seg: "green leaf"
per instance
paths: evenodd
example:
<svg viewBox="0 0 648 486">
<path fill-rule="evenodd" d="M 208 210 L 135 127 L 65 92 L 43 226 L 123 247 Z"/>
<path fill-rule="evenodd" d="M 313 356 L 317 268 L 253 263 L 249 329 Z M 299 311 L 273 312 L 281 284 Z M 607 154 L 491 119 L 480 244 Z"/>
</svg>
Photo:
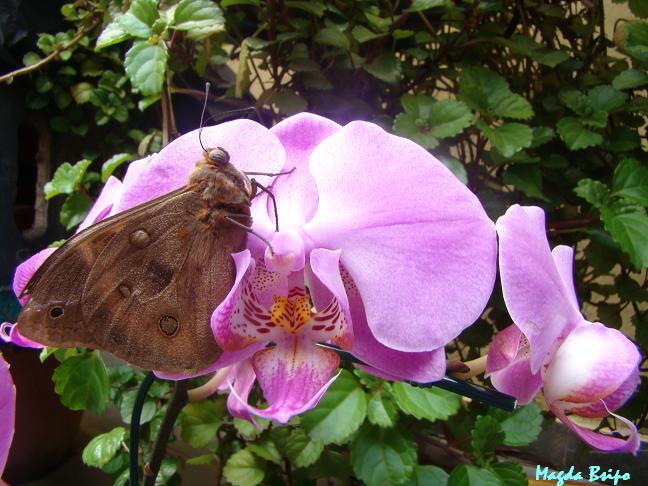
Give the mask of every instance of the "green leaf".
<svg viewBox="0 0 648 486">
<path fill-rule="evenodd" d="M 202 455 L 193 457 L 186 460 L 186 464 L 199 466 L 203 465 L 207 465 L 211 464 L 217 460 L 218 456 L 212 453 Z"/>
<path fill-rule="evenodd" d="M 312 14 L 318 17 L 322 17 L 326 10 L 326 6 L 322 2 L 316 1 L 295 1 L 289 0 L 284 2 L 285 6 L 289 8 L 295 8 Z"/>
<path fill-rule="evenodd" d="M 542 187 L 542 173 L 539 167 L 527 165 L 511 165 L 506 170 L 503 177 L 503 181 L 507 184 L 511 184 L 515 186 L 517 190 L 521 191 L 528 196 L 547 201 L 547 197 L 543 194 Z"/>
<path fill-rule="evenodd" d="M 413 0 L 409 8 L 405 10 L 412 12 L 418 12 L 426 10 L 437 7 L 446 5 L 446 0 Z"/>
<path fill-rule="evenodd" d="M 124 423 L 129 424 L 131 423 L 132 413 L 135 403 L 137 394 L 137 390 L 130 390 L 123 393 L 119 405 L 120 414 Z M 140 425 L 150 422 L 155 415 L 156 409 L 155 401 L 147 398 L 143 405 L 140 418 Z"/>
<path fill-rule="evenodd" d="M 57 169 L 51 181 L 45 184 L 44 191 L 46 199 L 50 199 L 55 196 L 61 194 L 72 194 L 80 184 L 91 161 L 86 158 L 72 165 L 67 162 L 60 165 Z"/>
<path fill-rule="evenodd" d="M 98 352 L 97 351 L 70 357 L 62 362 L 54 372 L 53 377 L 56 392 L 65 406 L 73 410 L 87 410 L 97 415 L 103 413 L 108 403 L 109 381 L 105 366 Z"/>
<path fill-rule="evenodd" d="M 320 442 L 311 440 L 303 429 L 299 428 L 291 431 L 289 439 L 286 445 L 286 456 L 296 467 L 300 468 L 307 467 L 314 463 L 318 460 L 324 449 L 324 444 Z"/>
<path fill-rule="evenodd" d="M 600 85 L 593 88 L 589 91 L 587 96 L 591 106 L 595 110 L 605 111 L 606 113 L 610 113 L 624 105 L 627 98 L 626 94 L 614 88 L 610 85 Z"/>
<path fill-rule="evenodd" d="M 118 16 L 106 26 L 97 39 L 96 44 L 96 50 L 98 50 L 123 42 L 132 36 L 121 26 L 120 16 Z"/>
<path fill-rule="evenodd" d="M 257 7 L 260 6 L 260 0 L 221 0 L 220 4 L 222 8 L 227 8 L 231 6 L 244 5 L 249 5 Z"/>
<path fill-rule="evenodd" d="M 570 117 L 564 117 L 557 124 L 557 129 L 560 136 L 570 150 L 574 151 L 601 144 L 603 140 L 602 136 L 585 128 L 578 118 Z"/>
<path fill-rule="evenodd" d="M 124 163 L 132 160 L 136 157 L 134 154 L 124 153 L 118 153 L 109 158 L 106 162 L 103 163 L 101 171 L 101 181 L 104 182 L 108 179 L 115 169 Z"/>
<path fill-rule="evenodd" d="M 504 486 L 504 483 L 493 473 L 487 470 L 468 465 L 461 465 L 456 467 L 449 476 L 447 486 Z"/>
<path fill-rule="evenodd" d="M 547 49 L 544 45 L 537 42 L 531 38 L 524 35 L 513 35 L 511 39 L 498 39 L 498 42 L 509 47 L 512 51 L 528 57 L 538 63 L 546 65 L 550 67 L 554 67 L 566 60 L 569 59 L 569 55 L 566 51 Z"/>
<path fill-rule="evenodd" d="M 477 417 L 471 432 L 471 443 L 477 464 L 486 465 L 492 462 L 495 458 L 495 451 L 503 442 L 505 435 L 501 428 L 498 420 L 494 417 L 486 415 L 482 415 Z"/>
<path fill-rule="evenodd" d="M 78 193 L 73 193 L 67 197 L 61 208 L 60 215 L 60 222 L 69 230 L 79 225 L 85 218 L 93 204 L 91 200 L 86 195 Z"/>
<path fill-rule="evenodd" d="M 127 431 L 122 427 L 117 427 L 109 432 L 96 436 L 87 444 L 82 453 L 82 461 L 87 465 L 101 468 L 113 458 L 119 449 Z"/>
<path fill-rule="evenodd" d="M 612 187 L 613 195 L 629 199 L 645 206 L 648 206 L 648 167 L 643 166 L 640 162 L 634 159 L 623 159 L 617 166 L 614 172 Z"/>
<path fill-rule="evenodd" d="M 526 120 L 534 116 L 534 112 L 532 106 L 526 99 L 519 95 L 510 92 L 500 91 L 489 97 L 489 104 L 491 113 L 500 117 Z"/>
<path fill-rule="evenodd" d="M 313 40 L 318 43 L 325 44 L 340 48 L 344 50 L 349 50 L 350 46 L 350 42 L 346 36 L 341 30 L 336 27 L 326 27 L 317 32 Z"/>
<path fill-rule="evenodd" d="M 394 485 L 403 484 L 412 474 L 416 465 L 417 455 L 416 443 L 412 438 L 395 428 L 382 428 L 365 424 L 350 444 L 351 462 L 354 471 L 357 477 L 369 486 L 376 485 Z"/>
<path fill-rule="evenodd" d="M 251 73 L 249 64 L 250 58 L 250 49 L 247 43 L 243 42 L 240 47 L 236 77 L 234 88 L 234 94 L 235 98 L 242 98 L 249 88 L 251 83 Z"/>
<path fill-rule="evenodd" d="M 156 486 L 166 485 L 174 475 L 180 465 L 179 459 L 167 457 L 163 459 L 155 483 Z"/>
<path fill-rule="evenodd" d="M 181 435 L 184 441 L 194 448 L 198 449 L 204 447 L 216 438 L 216 434 L 223 423 L 223 418 L 226 413 L 225 405 L 223 401 L 209 400 L 202 400 L 204 401 L 187 404 L 182 411 L 180 418 L 180 423 L 182 427 L 182 431 Z"/>
<path fill-rule="evenodd" d="M 151 34 L 151 28 L 158 17 L 157 4 L 157 0 L 134 0 L 131 4 L 129 10 L 123 15 L 117 18 L 120 28 L 131 36 L 143 39 L 148 39 Z"/>
<path fill-rule="evenodd" d="M 555 136 L 555 131 L 549 127 L 540 126 L 538 127 L 533 127 L 533 137 L 532 142 L 530 147 L 533 148 L 540 146 L 552 140 Z"/>
<path fill-rule="evenodd" d="M 255 486 L 259 484 L 263 481 L 265 468 L 265 462 L 253 454 L 247 449 L 242 449 L 229 457 L 223 469 L 223 475 L 226 480 L 236 486 Z"/>
<path fill-rule="evenodd" d="M 599 181 L 598 181 L 587 178 L 579 180 L 579 181 L 573 191 L 580 197 L 584 199 L 594 207 L 599 208 L 607 204 L 607 201 L 609 197 L 609 190 L 607 186 Z"/>
<path fill-rule="evenodd" d="M 441 420 L 445 420 L 458 411 L 460 406 L 460 397 L 453 393 L 437 388 L 420 388 L 401 382 L 397 382 L 392 385 L 393 395 L 397 404 L 402 411 L 419 419 L 425 419 L 430 421 Z"/>
<path fill-rule="evenodd" d="M 506 462 L 497 462 L 490 465 L 491 469 L 500 480 L 504 486 L 528 486 L 528 479 L 522 466 L 516 462 L 508 461 Z"/>
<path fill-rule="evenodd" d="M 648 75 L 645 71 L 637 69 L 629 69 L 622 72 L 616 76 L 611 85 L 617 90 L 632 89 L 648 84 Z"/>
<path fill-rule="evenodd" d="M 513 412 L 511 416 L 500 422 L 501 428 L 505 435 L 504 440 L 505 445 L 513 447 L 525 446 L 535 441 L 541 432 L 542 424 L 542 416 L 539 408 L 533 401 L 531 403 Z"/>
<path fill-rule="evenodd" d="M 366 416 L 367 402 L 366 395 L 353 375 L 346 370 L 342 370 L 339 376 L 319 402 L 316 407 L 302 415 L 301 424 L 312 439 L 328 444 L 333 443 L 342 444 L 359 428 Z"/>
<path fill-rule="evenodd" d="M 396 84 L 398 81 L 402 72 L 402 68 L 400 60 L 391 52 L 385 51 L 378 56 L 369 64 L 364 65 L 363 68 L 370 74 L 376 78 L 387 83 Z"/>
<path fill-rule="evenodd" d="M 477 124 L 477 126 L 504 157 L 511 157 L 522 149 L 530 147 L 533 139 L 533 131 L 529 126 L 518 123 L 506 123 L 494 128 L 480 120 Z"/>
<path fill-rule="evenodd" d="M 444 470 L 438 467 L 429 465 L 416 465 L 413 476 L 403 485 L 406 486 L 446 486 L 449 476 Z"/>
<path fill-rule="evenodd" d="M 533 110 L 531 104 L 524 98 L 510 91 L 507 81 L 500 75 L 486 68 L 471 67 L 465 69 L 460 73 L 459 80 L 460 85 L 459 92 L 459 97 L 473 109 L 481 113 L 500 117 L 520 119 L 527 119 L 533 116 Z"/>
<path fill-rule="evenodd" d="M 386 33 L 375 33 L 370 30 L 362 25 L 356 25 L 352 30 L 352 35 L 359 43 L 363 43 L 387 35 Z"/>
<path fill-rule="evenodd" d="M 292 92 L 287 91 L 285 92 L 274 92 L 271 98 L 272 102 L 283 115 L 291 115 L 306 111 L 308 107 L 308 101 L 303 97 Z"/>
<path fill-rule="evenodd" d="M 28 53 L 24 55 L 22 59 L 24 66 L 29 66 L 33 65 L 37 63 L 41 60 L 41 58 L 37 53 L 33 52 L 28 52 Z"/>
<path fill-rule="evenodd" d="M 282 456 L 276 443 L 266 433 L 265 436 L 260 440 L 254 443 L 248 443 L 246 448 L 261 458 L 278 465 L 282 464 Z"/>
<path fill-rule="evenodd" d="M 337 452 L 329 450 L 325 450 L 315 464 L 308 468 L 308 475 L 309 479 L 316 480 L 323 478 L 333 477 L 345 480 L 349 479 L 352 476 L 353 472 L 347 456 Z"/>
<path fill-rule="evenodd" d="M 127 74 L 134 88 L 138 90 L 145 96 L 149 97 L 160 96 L 165 73 L 167 68 L 168 52 L 164 42 L 153 45 L 143 41 L 136 41 L 126 54 L 124 65 Z"/>
<path fill-rule="evenodd" d="M 626 39 L 624 47 L 627 53 L 644 63 L 648 64 L 648 22 L 631 22 L 625 26 L 626 34 Z"/>
<path fill-rule="evenodd" d="M 209 0 L 181 0 L 177 5 L 174 12 L 174 29 L 186 31 L 189 38 L 193 40 L 202 40 L 214 34 L 225 30 L 225 20 L 221 9 L 213 2 Z"/>
<path fill-rule="evenodd" d="M 605 208 L 601 210 L 601 217 L 606 229 L 610 234 L 619 244 L 623 250 L 630 256 L 630 260 L 638 271 L 648 266 L 648 216 L 644 210 L 620 213 L 611 209 Z"/>
<path fill-rule="evenodd" d="M 394 427 L 398 418 L 398 411 L 393 401 L 387 396 L 379 391 L 375 391 L 369 400 L 367 406 L 367 419 L 373 424 L 382 427 Z"/>
<path fill-rule="evenodd" d="M 82 82 L 74 85 L 70 87 L 70 92 L 73 98 L 77 104 L 84 104 L 88 102 L 95 87 L 90 83 L 86 82 Z"/>
<path fill-rule="evenodd" d="M 609 150 L 616 153 L 633 151 L 641 146 L 641 139 L 637 130 L 622 126 L 615 126 L 605 141 L 605 147 L 609 147 Z"/>
</svg>

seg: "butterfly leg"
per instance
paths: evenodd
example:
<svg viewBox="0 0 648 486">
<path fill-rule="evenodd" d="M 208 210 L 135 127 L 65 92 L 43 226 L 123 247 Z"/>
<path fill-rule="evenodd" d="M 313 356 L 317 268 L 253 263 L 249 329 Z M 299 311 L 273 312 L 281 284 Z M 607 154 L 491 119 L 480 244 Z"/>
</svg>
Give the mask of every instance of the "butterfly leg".
<svg viewBox="0 0 648 486">
<path fill-rule="evenodd" d="M 223 218 L 232 224 L 254 235 L 261 240 L 267 245 L 270 250 L 271 254 L 275 254 L 273 248 L 270 242 L 264 237 L 258 233 L 253 230 L 253 229 L 238 221 L 235 219 L 243 219 L 251 222 L 251 217 L 248 215 L 231 213 L 223 214 Z"/>
<path fill-rule="evenodd" d="M 253 178 L 250 180 L 252 188 L 252 193 L 251 200 L 258 195 L 257 189 L 259 189 L 267 194 L 272 200 L 275 218 L 275 228 L 276 232 L 279 232 L 278 212 L 276 200 L 274 194 L 267 188 L 259 183 L 256 179 Z"/>
</svg>

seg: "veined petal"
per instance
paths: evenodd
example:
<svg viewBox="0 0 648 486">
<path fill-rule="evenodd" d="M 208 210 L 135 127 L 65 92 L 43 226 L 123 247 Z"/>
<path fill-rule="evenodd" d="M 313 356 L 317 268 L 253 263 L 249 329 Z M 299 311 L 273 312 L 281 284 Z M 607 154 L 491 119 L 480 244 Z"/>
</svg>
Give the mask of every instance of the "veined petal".
<svg viewBox="0 0 648 486">
<path fill-rule="evenodd" d="M 242 349 L 253 343 L 275 341 L 280 338 L 284 332 L 272 319 L 271 307 L 277 295 L 288 296 L 288 277 L 274 272 L 270 272 L 266 270 L 262 261 L 251 260 L 250 250 L 245 250 L 233 255 L 237 272 L 234 284 L 227 296 L 215 310 L 211 319 L 212 330 L 218 344 L 226 351 L 234 351 Z"/>
<path fill-rule="evenodd" d="M 199 140 L 199 130 L 194 130 L 175 140 L 165 147 L 144 166 L 135 179 L 126 187 L 117 209 L 122 211 L 174 190 L 186 184 L 188 177 L 196 162 L 204 156 Z M 231 162 L 241 171 L 252 171 L 276 173 L 284 166 L 285 152 L 278 138 L 263 126 L 250 120 L 235 120 L 230 122 L 204 128 L 201 135 L 203 147 L 210 148 L 221 146 L 229 153 Z M 266 176 L 254 176 L 264 185 L 268 186 L 273 179 Z"/>
<path fill-rule="evenodd" d="M 350 348 L 353 343 L 352 319 L 350 312 L 348 299 L 340 273 L 340 251 L 335 251 L 324 249 L 315 249 L 310 254 L 310 269 L 319 282 L 329 290 L 331 297 L 327 302 L 320 302 L 315 308 L 322 309 L 314 319 L 323 322 L 328 314 L 334 319 L 335 333 L 329 337 L 336 341 L 342 348 Z"/>
<path fill-rule="evenodd" d="M 486 371 L 486 378 L 491 373 L 501 370 L 513 362 L 513 360 L 517 357 L 523 335 L 520 329 L 516 325 L 511 325 L 496 334 L 489 347 L 487 358 Z"/>
<path fill-rule="evenodd" d="M 5 467 L 14 432 L 15 410 L 15 388 L 9 368 L 8 364 L 0 352 L 0 477 L 1 477 Z"/>
<path fill-rule="evenodd" d="M 103 187 L 102 190 L 94 204 L 86 216 L 84 220 L 79 226 L 76 231 L 77 233 L 91 225 L 102 220 L 108 216 L 114 204 L 118 201 L 121 196 L 123 188 L 122 183 L 120 180 L 112 176 L 110 176 Z"/>
<path fill-rule="evenodd" d="M 599 323 L 588 323 L 574 329 L 557 349 L 544 374 L 544 390 L 547 403 L 564 402 L 588 404 L 607 397 L 614 392 L 635 373 L 641 358 L 640 354 L 635 345 L 619 331 L 605 326 Z"/>
<path fill-rule="evenodd" d="M 308 270 L 314 274 L 309 279 L 309 287 L 316 307 L 321 308 L 331 301 L 333 296 L 349 308 L 353 330 L 353 346 L 351 351 L 355 356 L 369 364 L 370 367 L 360 367 L 370 373 L 387 379 L 396 380 L 408 379 L 423 382 L 435 381 L 441 378 L 445 372 L 445 352 L 443 348 L 426 352 L 401 352 L 387 347 L 376 340 L 368 326 L 362 301 L 353 281 L 347 271 L 339 266 L 334 270 L 330 265 L 326 275 L 321 269 L 317 271 L 328 284 L 324 285 L 313 269 Z M 323 256 L 327 256 L 332 260 L 331 255 L 339 253 L 328 250 L 317 249 L 311 252 L 311 266 L 314 260 L 321 267 L 317 260 Z"/>
<path fill-rule="evenodd" d="M 615 437 L 607 436 L 584 428 L 572 422 L 569 418 L 563 411 L 556 407 L 550 407 L 551 411 L 571 430 L 575 433 L 585 442 L 591 447 L 604 452 L 616 453 L 625 452 L 629 452 L 636 455 L 640 446 L 638 432 L 634 424 L 628 420 L 618 415 L 610 413 L 617 419 L 626 425 L 630 434 L 627 440 Z"/>
<path fill-rule="evenodd" d="M 42 250 L 38 253 L 32 256 L 18 266 L 15 272 L 13 282 L 13 290 L 15 294 L 19 299 L 21 304 L 25 304 L 28 299 L 27 295 L 20 297 L 21 293 L 41 265 L 56 249 L 54 248 L 47 248 Z"/>
<path fill-rule="evenodd" d="M 235 417 L 241 418 L 257 425 L 256 421 L 246 406 L 250 392 L 256 379 L 256 375 L 252 366 L 251 360 L 247 359 L 235 365 L 231 371 L 228 383 L 230 390 L 234 390 L 234 393 L 230 393 L 227 400 L 227 406 L 230 413 Z"/>
<path fill-rule="evenodd" d="M 520 405 L 525 405 L 532 401 L 542 387 L 542 380 L 540 372 L 533 374 L 530 367 L 530 359 L 527 357 L 516 359 L 504 368 L 493 372 L 490 375 L 491 382 L 495 388 L 501 392 L 514 396 Z"/>
<path fill-rule="evenodd" d="M 266 409 L 255 408 L 248 404 L 233 389 L 233 393 L 245 408 L 255 415 L 285 423 L 295 416 L 315 406 L 336 377 L 331 377 L 339 364 L 339 358 L 335 352 L 314 346 L 310 338 L 291 335 L 287 335 L 276 346 L 262 350 L 253 357 L 252 362 L 259 384 L 269 405 Z"/>
<path fill-rule="evenodd" d="M 270 131 L 278 137 L 286 151 L 286 158 L 283 171 L 294 169 L 290 175 L 277 177 L 273 185 L 273 190 L 278 208 L 280 225 L 282 229 L 301 226 L 311 218 L 317 207 L 318 197 L 315 181 L 309 171 L 309 161 L 311 153 L 320 142 L 341 128 L 338 124 L 320 116 L 308 113 L 301 113 L 290 117 L 274 126 Z M 272 203 L 268 199 L 267 209 L 270 219 L 274 218 Z"/>
<path fill-rule="evenodd" d="M 624 383 L 611 394 L 604 398 L 591 403 L 585 406 L 567 402 L 560 402 L 561 406 L 564 404 L 564 408 L 577 415 L 585 417 L 604 417 L 609 414 L 609 410 L 613 411 L 621 407 L 634 393 L 640 381 L 640 375 L 638 367 L 628 378 Z"/>
<path fill-rule="evenodd" d="M 410 141 L 387 133 L 375 125 L 363 122 L 352 122 L 321 142 L 311 155 L 310 170 L 317 184 L 319 203 L 316 213 L 303 230 L 314 246 L 342 250 L 341 261 L 355 282 L 364 303 L 369 327 L 377 340 L 388 347 L 403 351 L 429 351 L 443 346 L 478 318 L 486 304 L 494 283 L 496 252 L 495 230 L 477 198 L 442 164 L 422 148 Z"/>
<path fill-rule="evenodd" d="M 529 339 L 531 350 L 531 372 L 536 373 L 559 337 L 568 326 L 574 326 L 582 320 L 578 307 L 574 306 L 570 292 L 564 285 L 551 253 L 545 231 L 544 211 L 537 207 L 524 207 L 514 204 L 496 223 L 499 239 L 499 261 L 503 295 L 508 310 L 514 322 Z M 558 255 L 564 257 L 559 249 Z"/>
</svg>

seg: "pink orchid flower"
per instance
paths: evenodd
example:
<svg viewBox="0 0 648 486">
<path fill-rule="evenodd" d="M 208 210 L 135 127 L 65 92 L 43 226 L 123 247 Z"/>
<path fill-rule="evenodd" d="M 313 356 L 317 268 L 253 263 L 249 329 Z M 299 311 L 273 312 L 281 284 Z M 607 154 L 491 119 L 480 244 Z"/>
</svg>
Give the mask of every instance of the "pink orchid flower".
<svg viewBox="0 0 648 486">
<path fill-rule="evenodd" d="M 499 262 L 504 300 L 515 324 L 498 333 L 490 346 L 486 370 L 495 388 L 516 397 L 523 404 L 530 402 L 542 387 L 548 407 L 561 421 L 591 447 L 608 452 L 637 452 L 639 445 L 637 429 L 629 420 L 614 414 L 629 429 L 630 437 L 626 440 L 593 432 L 577 425 L 565 414 L 569 412 L 584 417 L 604 417 L 623 405 L 633 393 L 639 382 L 639 369 L 640 355 L 635 345 L 620 332 L 603 325 L 586 321 L 580 312 L 572 277 L 573 251 L 570 247 L 558 246 L 551 251 L 546 237 L 544 213 L 541 208 L 513 205 L 496 223 L 499 239 Z"/>
<path fill-rule="evenodd" d="M 4 484 L 1 478 L 3 472 L 6 464 L 14 432 L 15 402 L 15 389 L 8 365 L 0 352 L 0 484 Z"/>
<path fill-rule="evenodd" d="M 446 368 L 443 346 L 479 317 L 491 292 L 495 276 L 496 242 L 494 226 L 475 197 L 445 166 L 414 142 L 391 135 L 371 123 L 354 122 L 342 127 L 317 115 L 299 114 L 269 129 L 249 120 L 238 120 L 203 129 L 202 140 L 204 147 L 224 147 L 239 170 L 272 173 L 294 169 L 289 175 L 256 177 L 261 184 L 270 187 L 277 201 L 280 232 L 275 232 L 275 217 L 270 200 L 263 194 L 252 202 L 253 230 L 271 242 L 273 254 L 259 238 L 249 235 L 247 249 L 233 256 L 238 273 L 228 297 L 215 310 L 211 320 L 216 344 L 226 352 L 201 375 L 248 359 L 251 367 L 241 371 L 232 388 L 239 416 L 254 414 L 283 422 L 315 405 L 332 381 L 340 360 L 334 352 L 317 346 L 320 341 L 335 342 L 378 370 L 400 378 L 431 382 L 442 377 Z M 110 214 L 125 210 L 182 186 L 202 152 L 197 129 L 173 142 L 140 166 L 136 174 L 123 182 L 121 196 L 111 205 Z M 256 378 L 269 405 L 264 410 L 247 405 L 247 397 Z M 160 374 L 171 379 L 187 376 Z"/>
</svg>

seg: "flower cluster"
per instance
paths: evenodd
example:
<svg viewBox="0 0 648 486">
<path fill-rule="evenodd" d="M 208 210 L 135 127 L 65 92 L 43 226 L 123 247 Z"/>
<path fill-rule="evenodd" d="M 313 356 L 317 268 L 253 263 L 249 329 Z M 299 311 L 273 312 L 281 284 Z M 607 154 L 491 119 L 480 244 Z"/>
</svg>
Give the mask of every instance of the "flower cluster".
<svg viewBox="0 0 648 486">
<path fill-rule="evenodd" d="M 602 324 L 587 322 L 580 312 L 572 278 L 573 249 L 559 245 L 551 252 L 545 233 L 544 212 L 539 208 L 514 205 L 496 223 L 499 240 L 499 262 L 501 281 L 505 303 L 515 324 L 498 333 L 490 347 L 486 369 L 494 386 L 501 391 L 513 395 L 522 403 L 528 403 L 543 388 L 545 401 L 556 416 L 590 446 L 603 451 L 636 453 L 639 447 L 638 433 L 634 424 L 622 417 L 612 414 L 629 428 L 630 435 L 627 440 L 595 433 L 574 423 L 565 413 L 569 412 L 585 417 L 604 417 L 624 404 L 638 386 L 640 354 L 635 345 L 618 330 L 608 328 Z"/>
<path fill-rule="evenodd" d="M 259 176 L 259 182 L 271 188 L 279 211 L 275 216 L 271 200 L 264 193 L 252 201 L 253 231 L 271 243 L 274 253 L 257 237 L 250 235 L 246 249 L 232 256 L 236 266 L 236 280 L 224 302 L 215 302 L 211 323 L 215 345 L 224 350 L 220 358 L 200 374 L 217 371 L 209 392 L 226 385 L 232 390 L 227 404 L 234 415 L 252 420 L 255 415 L 284 422 L 315 405 L 335 378 L 340 358 L 317 343 L 333 343 L 366 362 L 377 375 L 426 382 L 440 379 L 445 372 L 444 346 L 478 318 L 489 299 L 495 279 L 497 254 L 496 231 L 477 198 L 443 164 L 414 142 L 391 135 L 371 123 L 353 122 L 343 127 L 313 114 L 299 114 L 268 130 L 250 120 L 238 120 L 202 130 L 203 146 L 224 147 L 239 170 L 272 173 L 292 171 L 279 177 Z M 539 209 L 514 207 L 498 222 L 502 279 L 507 304 L 517 325 L 499 335 L 488 359 L 494 385 L 530 401 L 544 379 L 545 392 L 557 416 L 567 410 L 565 403 L 577 401 L 587 413 L 601 412 L 596 403 L 586 403 L 550 384 L 573 359 L 570 339 L 583 325 L 571 284 L 570 249 L 556 251 L 551 285 L 539 284 L 549 268 L 543 245 L 544 227 L 530 227 L 519 212 L 536 214 Z M 131 164 L 123 182 L 110 178 L 81 228 L 181 187 L 202 151 L 197 130 L 172 142 L 158 154 Z M 17 268 L 14 285 L 17 296 L 52 250 L 44 250 Z M 615 409 L 634 390 L 636 378 L 636 358 L 624 360 L 624 393 L 604 405 Z M 5 322 L 0 333 L 5 339 L 24 346 L 40 346 L 21 336 L 19 328 Z M 256 380 L 268 405 L 261 410 L 248 403 L 248 395 Z M 528 371 L 533 378 L 522 384 L 503 378 Z M 613 331 L 592 323 L 600 334 Z M 528 347 L 520 346 L 522 332 L 528 339 Z M 186 376 L 159 373 L 175 380 Z M 281 228 L 275 231 L 275 217 Z"/>
</svg>

